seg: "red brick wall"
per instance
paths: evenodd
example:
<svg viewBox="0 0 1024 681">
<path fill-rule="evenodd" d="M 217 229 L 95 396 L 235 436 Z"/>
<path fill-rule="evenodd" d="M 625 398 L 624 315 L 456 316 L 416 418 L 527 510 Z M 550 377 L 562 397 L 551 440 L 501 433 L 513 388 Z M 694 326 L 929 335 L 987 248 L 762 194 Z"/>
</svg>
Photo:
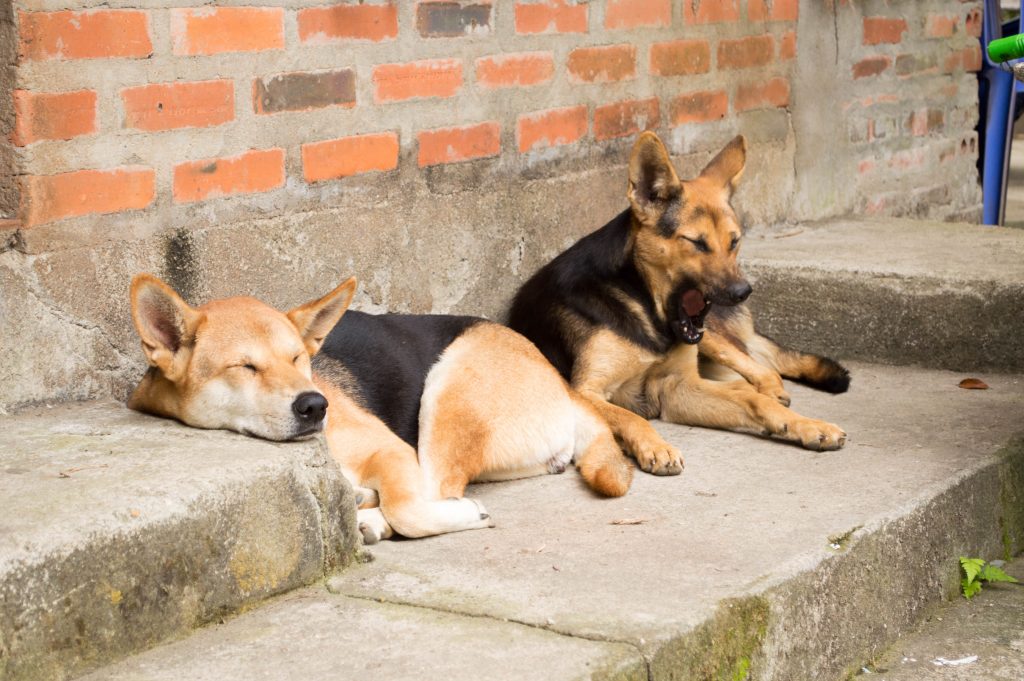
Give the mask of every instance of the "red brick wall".
<svg viewBox="0 0 1024 681">
<path fill-rule="evenodd" d="M 842 101 L 842 118 L 849 147 L 849 168 L 856 193 L 851 208 L 870 214 L 898 215 L 977 220 L 980 197 L 975 169 L 977 158 L 977 82 L 973 74 L 981 68 L 981 53 L 978 41 L 981 30 L 981 4 L 977 2 L 947 2 L 924 0 L 913 3 L 856 2 L 840 9 L 843 48 L 849 56 L 848 71 L 842 75 L 846 94 Z"/>
<path fill-rule="evenodd" d="M 214 206 L 203 219 L 243 219 L 246 215 L 309 207 L 359 175 L 380 174 L 410 179 L 435 166 L 473 162 L 511 173 L 569 159 L 603 159 L 608 144 L 615 153 L 643 128 L 658 129 L 679 153 L 706 152 L 742 127 L 739 113 L 789 108 L 798 7 L 793 0 L 601 0 L 520 0 L 504 2 L 282 2 L 280 6 L 242 6 L 235 2 L 188 7 L 158 0 L 81 10 L 45 11 L 52 3 L 16 2 L 20 61 L 13 142 L 24 166 L 20 216 L 27 231 L 45 224 L 57 238 L 79 229 L 115 233 L 129 221 L 136 236 L 194 219 L 201 206 Z"/>
</svg>

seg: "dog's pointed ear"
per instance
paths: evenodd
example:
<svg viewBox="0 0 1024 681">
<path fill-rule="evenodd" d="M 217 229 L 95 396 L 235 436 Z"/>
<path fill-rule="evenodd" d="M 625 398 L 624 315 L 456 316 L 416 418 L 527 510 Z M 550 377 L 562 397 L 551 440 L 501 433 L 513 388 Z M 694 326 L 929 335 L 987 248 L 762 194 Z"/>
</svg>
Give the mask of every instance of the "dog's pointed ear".
<svg viewBox="0 0 1024 681">
<path fill-rule="evenodd" d="M 747 145 L 743 135 L 738 135 L 727 144 L 708 164 L 701 173 L 701 178 L 707 178 L 727 189 L 731 194 L 735 189 L 742 176 L 745 166 Z"/>
<path fill-rule="evenodd" d="M 177 380 L 185 365 L 182 351 L 191 348 L 194 341 L 196 328 L 202 314 L 189 306 L 172 288 L 153 275 L 140 273 L 133 278 L 130 290 L 131 309 L 134 324 L 141 339 L 144 352 L 150 365 L 157 367 L 171 381 Z"/>
<path fill-rule="evenodd" d="M 629 165 L 629 182 L 627 192 L 627 197 L 637 218 L 646 223 L 655 223 L 668 202 L 681 196 L 683 189 L 666 149 L 661 141 L 655 133 L 646 130 L 639 138 L 632 149 Z"/>
<path fill-rule="evenodd" d="M 351 277 L 325 296 L 290 310 L 287 315 L 302 336 L 307 351 L 311 357 L 318 352 L 325 338 L 341 318 L 351 303 L 356 287 L 357 282 L 355 277 Z"/>
</svg>

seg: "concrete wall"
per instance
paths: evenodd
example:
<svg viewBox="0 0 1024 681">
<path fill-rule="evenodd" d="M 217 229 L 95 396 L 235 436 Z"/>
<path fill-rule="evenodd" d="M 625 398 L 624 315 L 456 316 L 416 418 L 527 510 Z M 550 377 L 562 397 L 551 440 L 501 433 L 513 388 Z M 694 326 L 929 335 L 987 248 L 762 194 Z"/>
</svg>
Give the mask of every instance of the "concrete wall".
<svg viewBox="0 0 1024 681">
<path fill-rule="evenodd" d="M 128 321 L 126 290 L 131 274 L 144 269 L 164 276 L 193 301 L 246 291 L 281 306 L 298 304 L 354 272 L 363 279 L 357 307 L 499 315 L 514 287 L 554 253 L 622 210 L 627 152 L 637 131 L 651 127 L 665 139 L 684 173 L 694 173 L 737 131 L 751 140 L 748 170 L 736 201 L 750 223 L 769 224 L 855 212 L 971 216 L 979 208 L 973 126 L 976 2 L 925 0 L 913 3 L 752 0 L 648 0 L 328 3 L 309 0 L 218 2 L 17 0 L 16 122 L 10 144 L 20 188 L 18 223 L 0 244 L 0 406 L 124 393 L 140 371 L 141 355 Z M 876 18 L 906 24 L 875 39 Z M 858 63 L 875 58 L 891 62 L 867 77 Z M 907 70 L 906 56 L 923 59 L 921 68 Z"/>
</svg>

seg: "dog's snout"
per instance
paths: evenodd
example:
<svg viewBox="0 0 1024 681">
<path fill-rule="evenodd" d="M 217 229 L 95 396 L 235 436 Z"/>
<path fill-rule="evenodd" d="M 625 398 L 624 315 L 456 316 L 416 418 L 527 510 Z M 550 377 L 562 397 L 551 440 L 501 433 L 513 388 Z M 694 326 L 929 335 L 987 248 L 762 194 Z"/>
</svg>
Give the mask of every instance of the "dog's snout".
<svg viewBox="0 0 1024 681">
<path fill-rule="evenodd" d="M 752 292 L 752 286 L 746 280 L 741 280 L 729 285 L 726 290 L 730 298 L 737 304 L 746 300 Z"/>
<path fill-rule="evenodd" d="M 318 392 L 312 391 L 300 393 L 292 405 L 293 412 L 299 421 L 305 424 L 316 424 L 323 420 L 328 406 L 328 402 L 324 396 Z"/>
</svg>

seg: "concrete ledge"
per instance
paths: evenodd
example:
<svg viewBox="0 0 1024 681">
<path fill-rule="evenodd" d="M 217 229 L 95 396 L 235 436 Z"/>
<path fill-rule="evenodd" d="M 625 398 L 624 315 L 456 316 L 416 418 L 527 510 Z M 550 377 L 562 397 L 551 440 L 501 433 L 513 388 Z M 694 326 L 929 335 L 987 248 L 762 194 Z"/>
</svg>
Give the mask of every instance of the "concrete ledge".
<svg viewBox="0 0 1024 681">
<path fill-rule="evenodd" d="M 752 302 L 759 328 L 786 345 L 835 357 L 960 370 L 1024 371 L 1024 335 L 1019 327 L 1024 316 L 1024 230 L 933 222 L 889 219 L 885 220 L 841 220 L 771 233 L 751 233 L 741 254 L 745 269 L 756 282 Z"/>
<path fill-rule="evenodd" d="M 754 680 L 843 679 L 885 648 L 935 604 L 956 594 L 958 555 L 998 557 L 1024 549 L 1024 450 L 1019 417 L 1024 409 L 1024 377 L 981 374 L 992 389 L 976 392 L 956 388 L 960 375 L 948 372 L 854 364 L 852 391 L 834 398 L 793 385 L 794 406 L 801 412 L 840 423 L 851 436 L 845 450 L 818 454 L 750 436 L 660 424 L 659 430 L 683 449 L 688 467 L 678 479 L 638 475 L 629 496 L 602 500 L 588 493 L 575 473 L 472 487 L 470 493 L 485 502 L 498 527 L 416 541 L 386 542 L 371 548 L 375 560 L 328 580 L 327 590 L 313 589 L 110 667 L 94 679 L 252 678 L 267 668 L 279 679 L 517 678 L 749 679 Z M 559 650 L 571 664 L 555 664 Z"/>
<path fill-rule="evenodd" d="M 57 679 L 81 672 L 178 635 L 276 594 L 314 581 L 351 561 L 355 547 L 353 494 L 320 442 L 276 444 L 219 431 L 199 431 L 170 421 L 137 414 L 116 403 L 90 403 L 38 409 L 0 419 L 4 441 L 0 461 L 0 498 L 11 500 L 0 520 L 0 676 L 6 679 Z"/>
</svg>

